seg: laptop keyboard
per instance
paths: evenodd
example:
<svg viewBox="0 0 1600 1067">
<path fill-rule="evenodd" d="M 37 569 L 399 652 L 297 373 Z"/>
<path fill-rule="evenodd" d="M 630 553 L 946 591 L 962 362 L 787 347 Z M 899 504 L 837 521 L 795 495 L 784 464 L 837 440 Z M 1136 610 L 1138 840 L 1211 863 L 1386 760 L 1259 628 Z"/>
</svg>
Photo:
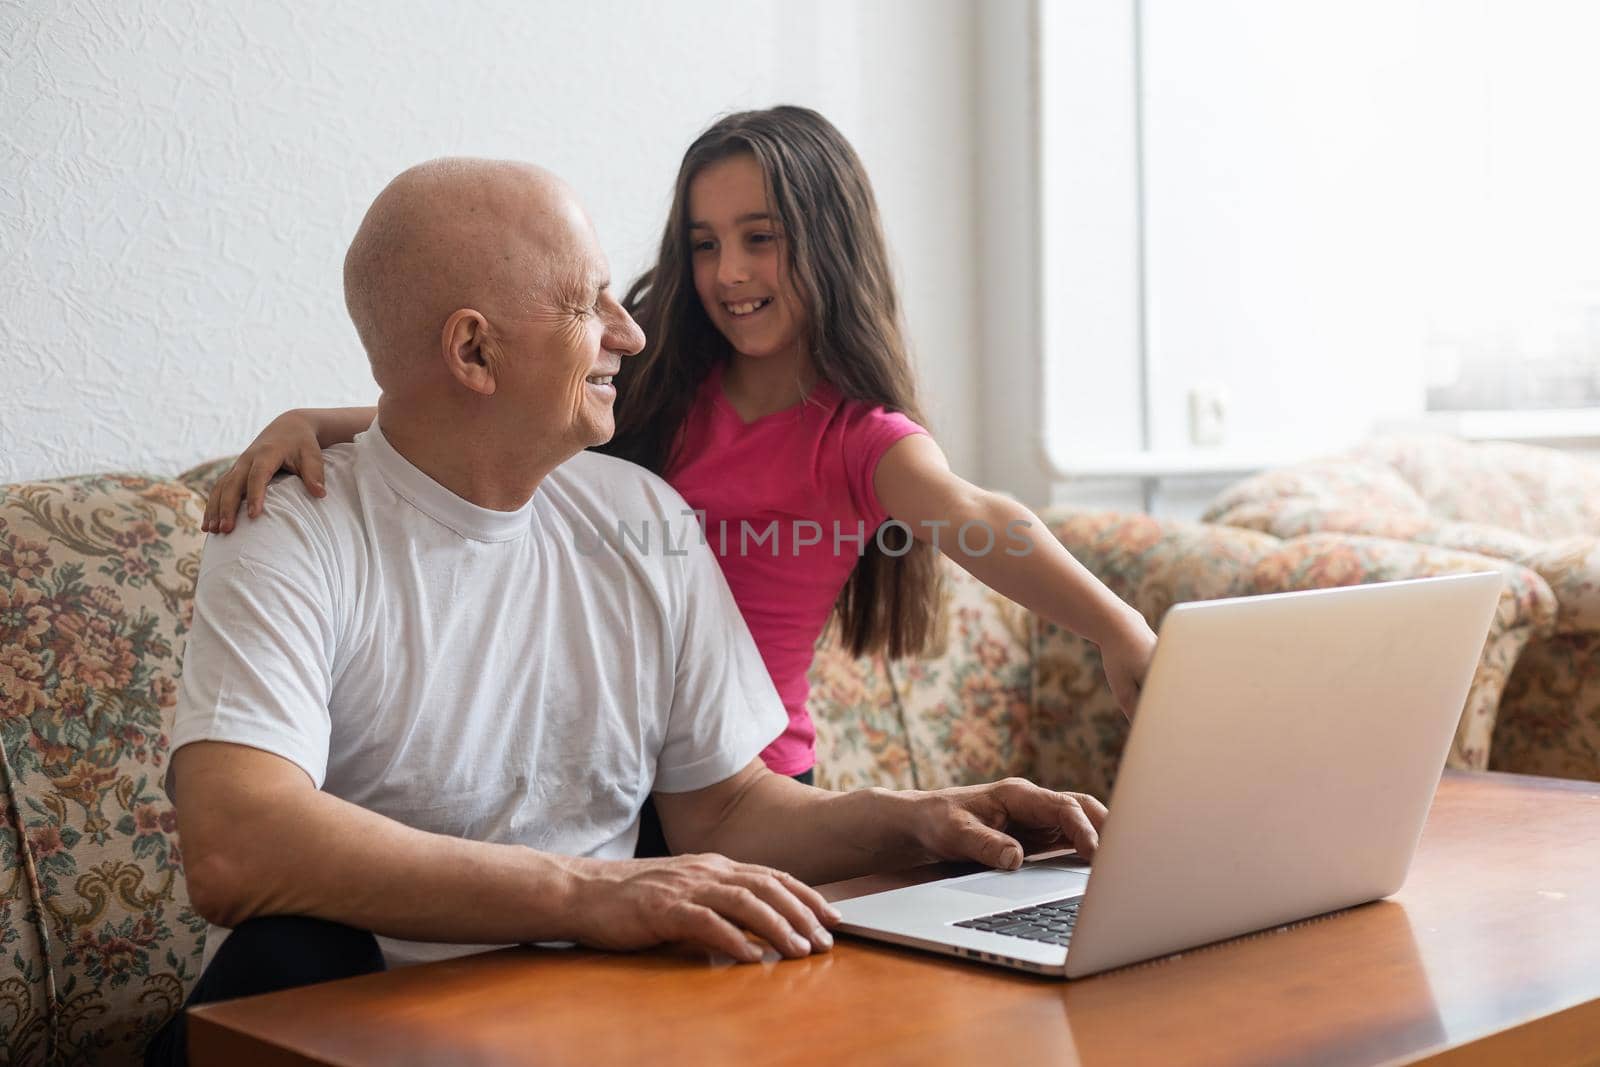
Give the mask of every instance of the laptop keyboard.
<svg viewBox="0 0 1600 1067">
<path fill-rule="evenodd" d="M 1051 944 L 1065 946 L 1070 939 L 1082 898 L 1078 896 L 979 917 L 955 923 L 955 926 Z"/>
</svg>

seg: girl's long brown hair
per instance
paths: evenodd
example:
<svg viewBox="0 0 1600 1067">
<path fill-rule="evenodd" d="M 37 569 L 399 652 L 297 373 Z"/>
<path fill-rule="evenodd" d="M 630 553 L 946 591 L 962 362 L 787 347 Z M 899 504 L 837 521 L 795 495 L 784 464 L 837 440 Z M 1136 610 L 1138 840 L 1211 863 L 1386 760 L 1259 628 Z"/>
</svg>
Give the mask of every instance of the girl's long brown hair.
<svg viewBox="0 0 1600 1067">
<path fill-rule="evenodd" d="M 880 405 L 927 426 L 919 407 L 879 214 L 862 162 L 838 130 L 818 113 L 798 106 L 728 114 L 694 140 L 680 167 L 656 265 L 634 282 L 623 301 L 646 335 L 646 349 L 624 362 L 617 381 L 616 434 L 604 450 L 664 474 L 676 457 L 682 427 L 696 391 L 713 367 L 732 358 L 732 347 L 710 322 L 694 288 L 688 227 L 688 189 L 695 176 L 708 165 L 744 153 L 754 157 L 763 169 L 786 242 L 789 272 L 807 308 L 808 342 L 816 371 L 848 400 Z M 939 600 L 937 561 L 931 548 L 894 527 L 884 535 L 885 553 L 872 536 L 833 609 L 846 645 L 857 656 L 882 651 L 895 658 L 921 652 L 933 630 Z"/>
</svg>

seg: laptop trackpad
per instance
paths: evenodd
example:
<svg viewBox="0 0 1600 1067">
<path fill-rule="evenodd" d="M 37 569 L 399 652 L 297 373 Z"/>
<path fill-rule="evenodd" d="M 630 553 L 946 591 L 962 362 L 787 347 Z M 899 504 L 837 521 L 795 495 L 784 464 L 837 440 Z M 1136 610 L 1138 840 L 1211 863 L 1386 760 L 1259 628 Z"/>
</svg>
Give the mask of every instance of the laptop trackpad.
<svg viewBox="0 0 1600 1067">
<path fill-rule="evenodd" d="M 958 890 L 1006 900 L 1017 900 L 1055 893 L 1063 896 L 1083 892 L 1087 884 L 1087 871 L 1066 870 L 1056 867 L 1040 865 L 1021 869 L 1013 872 L 999 872 L 977 876 L 967 880 L 949 884 L 945 888 Z"/>
</svg>

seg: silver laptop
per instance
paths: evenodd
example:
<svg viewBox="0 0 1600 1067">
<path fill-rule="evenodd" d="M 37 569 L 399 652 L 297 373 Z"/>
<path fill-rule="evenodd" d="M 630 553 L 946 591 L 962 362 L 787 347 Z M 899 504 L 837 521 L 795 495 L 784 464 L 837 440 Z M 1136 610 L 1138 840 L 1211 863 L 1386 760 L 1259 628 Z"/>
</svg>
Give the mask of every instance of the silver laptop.
<svg viewBox="0 0 1600 1067">
<path fill-rule="evenodd" d="M 1091 869 L 1072 855 L 1029 862 L 1016 872 L 985 872 L 841 901 L 842 931 L 1043 974 L 1079 977 L 1370 901 L 1397 891 L 1409 868 L 1497 603 L 1503 579 L 1496 572 L 1176 605 L 1165 616 Z"/>
</svg>

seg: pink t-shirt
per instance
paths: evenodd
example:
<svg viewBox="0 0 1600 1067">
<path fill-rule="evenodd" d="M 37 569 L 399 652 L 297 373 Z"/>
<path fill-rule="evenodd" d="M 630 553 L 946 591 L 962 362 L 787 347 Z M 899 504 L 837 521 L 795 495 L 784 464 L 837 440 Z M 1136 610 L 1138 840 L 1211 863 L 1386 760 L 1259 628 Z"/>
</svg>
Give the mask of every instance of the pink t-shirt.
<svg viewBox="0 0 1600 1067">
<path fill-rule="evenodd" d="M 819 381 L 805 402 L 746 424 L 724 395 L 720 365 L 701 386 L 683 426 L 679 456 L 665 477 L 703 518 L 705 533 L 789 715 L 788 729 L 761 754 L 765 763 L 776 772 L 794 776 L 811 768 L 815 761 L 815 729 L 805 708 L 814 645 L 861 552 L 887 517 L 873 486 L 874 471 L 885 451 L 902 437 L 927 431 L 905 416 L 859 401 L 846 401 L 832 385 Z"/>
</svg>

